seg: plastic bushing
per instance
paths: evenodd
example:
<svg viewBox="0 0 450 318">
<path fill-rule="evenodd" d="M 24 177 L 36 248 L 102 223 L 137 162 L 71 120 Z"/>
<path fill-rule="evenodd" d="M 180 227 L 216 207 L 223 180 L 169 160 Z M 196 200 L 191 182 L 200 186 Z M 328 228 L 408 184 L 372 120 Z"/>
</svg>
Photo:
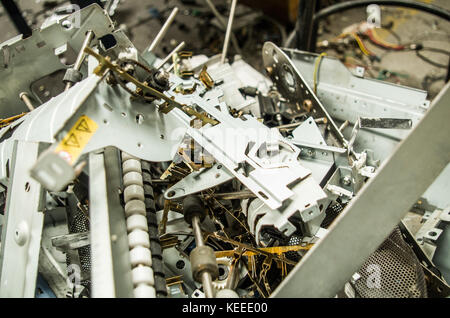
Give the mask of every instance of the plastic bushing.
<svg viewBox="0 0 450 318">
<path fill-rule="evenodd" d="M 193 273 L 193 277 L 196 281 L 200 283 L 202 282 L 201 278 L 201 274 L 206 271 L 211 274 L 212 280 L 216 280 L 219 275 L 219 271 L 216 259 L 215 254 L 212 248 L 208 246 L 198 246 L 191 252 L 190 256 L 191 268 Z"/>
</svg>

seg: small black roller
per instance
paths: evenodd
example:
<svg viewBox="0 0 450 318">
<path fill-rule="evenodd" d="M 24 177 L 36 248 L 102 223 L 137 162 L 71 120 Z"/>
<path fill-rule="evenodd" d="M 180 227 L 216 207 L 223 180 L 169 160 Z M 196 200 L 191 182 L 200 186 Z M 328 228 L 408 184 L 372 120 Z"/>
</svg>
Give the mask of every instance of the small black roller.
<svg viewBox="0 0 450 318">
<path fill-rule="evenodd" d="M 193 216 L 198 216 L 201 223 L 205 218 L 206 214 L 206 210 L 204 206 L 202 201 L 199 196 L 190 195 L 190 196 L 185 197 L 183 201 L 183 212 L 185 221 L 189 224 L 192 225 L 192 220 Z"/>
</svg>

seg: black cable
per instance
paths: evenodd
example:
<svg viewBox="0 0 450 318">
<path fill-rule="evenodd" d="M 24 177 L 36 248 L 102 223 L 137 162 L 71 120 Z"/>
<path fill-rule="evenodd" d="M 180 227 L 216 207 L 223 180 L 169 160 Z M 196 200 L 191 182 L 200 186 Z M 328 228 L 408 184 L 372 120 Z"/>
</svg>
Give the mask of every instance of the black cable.
<svg viewBox="0 0 450 318">
<path fill-rule="evenodd" d="M 417 57 L 418 57 L 424 61 L 438 68 L 446 68 L 449 66 L 442 64 L 441 64 L 432 60 L 425 56 L 420 53 L 420 51 L 416 51 L 416 53 Z"/>
<path fill-rule="evenodd" d="M 444 49 L 429 47 L 423 47 L 422 44 L 417 44 L 415 49 L 417 57 L 418 57 L 427 63 L 439 68 L 447 68 L 448 66 L 434 61 L 427 57 L 420 53 L 423 51 L 428 51 L 430 52 L 444 54 L 450 57 L 450 51 L 444 50 Z"/>
<path fill-rule="evenodd" d="M 26 38 L 32 35 L 32 30 L 28 24 L 27 23 L 20 9 L 17 5 L 13 0 L 0 0 L 3 5 L 7 13 L 14 25 L 17 30 L 20 34 L 23 34 L 23 38 Z"/>
<path fill-rule="evenodd" d="M 432 52 L 437 53 L 445 54 L 450 56 L 450 51 L 444 50 L 444 49 L 428 47 L 424 47 L 420 50 L 423 51 L 428 51 Z"/>
<path fill-rule="evenodd" d="M 446 76 L 439 76 L 435 77 L 430 75 L 426 75 L 422 82 L 422 87 L 425 91 L 429 91 L 430 88 L 433 83 L 440 81 L 446 81 Z"/>
</svg>

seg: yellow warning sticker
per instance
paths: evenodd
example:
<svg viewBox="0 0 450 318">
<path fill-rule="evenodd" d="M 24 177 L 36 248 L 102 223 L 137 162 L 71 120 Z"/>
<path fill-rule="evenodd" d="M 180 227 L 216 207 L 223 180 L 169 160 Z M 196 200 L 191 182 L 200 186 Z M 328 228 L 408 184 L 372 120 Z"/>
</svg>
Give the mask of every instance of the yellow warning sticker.
<svg viewBox="0 0 450 318">
<path fill-rule="evenodd" d="M 84 114 L 79 119 L 75 124 L 70 130 L 69 132 L 58 145 L 55 150 L 55 152 L 72 165 L 73 165 L 80 156 L 83 150 L 86 146 L 98 128 L 97 123 Z"/>
</svg>

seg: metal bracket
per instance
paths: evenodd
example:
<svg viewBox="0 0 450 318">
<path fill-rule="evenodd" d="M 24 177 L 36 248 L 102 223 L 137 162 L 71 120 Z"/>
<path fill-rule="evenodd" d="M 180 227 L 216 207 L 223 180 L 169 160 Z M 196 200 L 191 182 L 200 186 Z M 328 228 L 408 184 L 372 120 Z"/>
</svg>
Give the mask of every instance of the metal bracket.
<svg viewBox="0 0 450 318">
<path fill-rule="evenodd" d="M 32 179 L 29 172 L 39 154 L 39 143 L 17 141 L 14 145 L 12 166 L 13 170 L 8 188 L 5 227 L 2 234 L 1 256 L 0 297 L 35 297 L 36 282 L 40 247 L 44 216 L 43 211 L 45 198 L 43 190 L 38 182 Z"/>
<path fill-rule="evenodd" d="M 265 42 L 263 49 L 263 57 L 264 65 L 270 76 L 276 85 L 282 96 L 284 96 L 291 102 L 295 104 L 308 100 L 312 102 L 312 112 L 321 117 L 326 117 L 330 127 L 331 131 L 341 146 L 345 147 L 347 143 L 341 132 L 325 108 L 311 89 L 303 77 L 290 59 L 281 49 L 271 42 Z"/>
</svg>

